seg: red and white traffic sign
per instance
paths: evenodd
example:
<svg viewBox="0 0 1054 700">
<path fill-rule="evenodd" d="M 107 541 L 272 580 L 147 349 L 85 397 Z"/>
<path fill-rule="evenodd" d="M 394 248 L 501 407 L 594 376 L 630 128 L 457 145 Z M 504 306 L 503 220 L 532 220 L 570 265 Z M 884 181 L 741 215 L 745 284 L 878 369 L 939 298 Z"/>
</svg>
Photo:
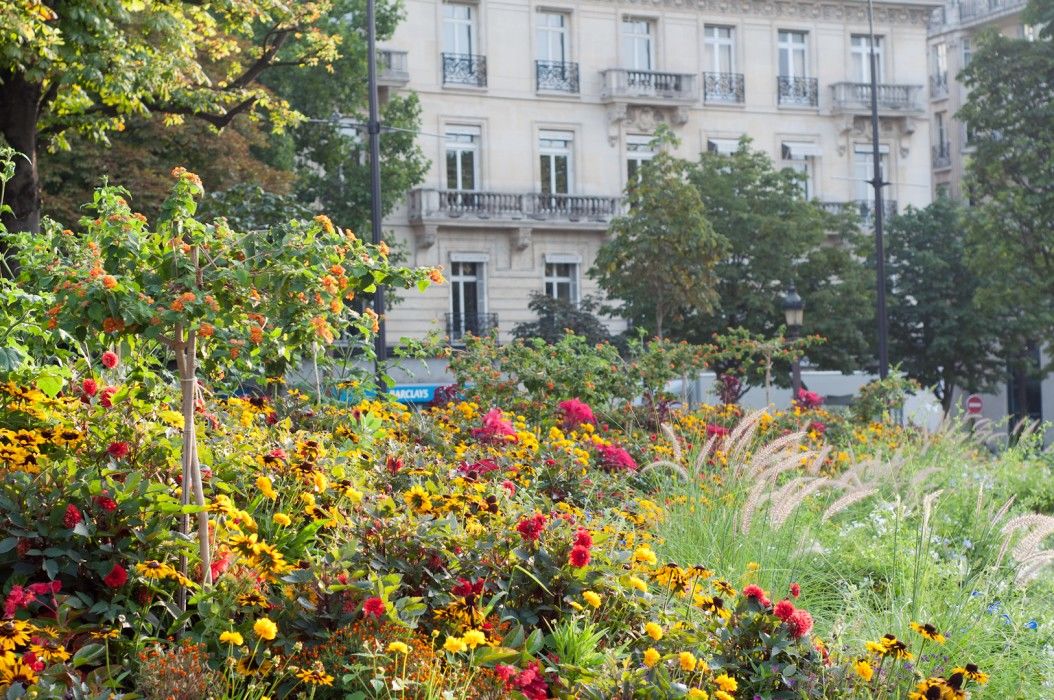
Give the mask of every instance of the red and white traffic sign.
<svg viewBox="0 0 1054 700">
<path fill-rule="evenodd" d="M 981 415 L 983 408 L 983 400 L 981 396 L 977 394 L 972 394 L 967 397 L 965 404 L 968 415 Z"/>
</svg>

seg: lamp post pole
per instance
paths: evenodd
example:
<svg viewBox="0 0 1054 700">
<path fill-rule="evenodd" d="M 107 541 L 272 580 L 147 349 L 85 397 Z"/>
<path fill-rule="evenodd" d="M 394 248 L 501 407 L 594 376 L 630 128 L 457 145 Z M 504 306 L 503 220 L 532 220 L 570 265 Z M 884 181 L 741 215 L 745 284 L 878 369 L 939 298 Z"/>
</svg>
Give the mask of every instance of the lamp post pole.
<svg viewBox="0 0 1054 700">
<path fill-rule="evenodd" d="M 367 38 L 368 102 L 369 116 L 367 124 L 370 159 L 370 192 L 372 244 L 379 245 L 382 239 L 381 177 L 380 162 L 380 127 L 378 101 L 375 0 L 367 0 Z M 375 338 L 375 369 L 378 392 L 383 392 L 386 386 L 384 382 L 384 365 L 387 359 L 386 327 L 385 320 L 385 291 L 383 286 L 378 286 L 374 296 L 374 310 L 377 315 L 379 328 Z"/>
<path fill-rule="evenodd" d="M 887 183 L 883 182 L 880 156 L 878 104 L 877 97 L 877 58 L 875 48 L 876 40 L 873 24 L 873 0 L 868 0 L 868 11 L 870 54 L 871 120 L 872 141 L 873 177 L 870 182 L 874 192 L 874 224 L 877 288 L 876 311 L 878 331 L 878 357 L 880 378 L 886 378 L 889 370 L 888 345 L 888 325 L 886 305 L 886 281 L 883 233 L 884 215 L 882 187 Z"/>
<path fill-rule="evenodd" d="M 783 298 L 782 304 L 789 337 L 791 341 L 798 340 L 803 322 L 804 308 L 804 302 L 796 290 L 795 284 L 791 284 Z M 792 400 L 797 400 L 802 387 L 801 378 L 800 358 L 796 356 L 792 363 Z"/>
</svg>

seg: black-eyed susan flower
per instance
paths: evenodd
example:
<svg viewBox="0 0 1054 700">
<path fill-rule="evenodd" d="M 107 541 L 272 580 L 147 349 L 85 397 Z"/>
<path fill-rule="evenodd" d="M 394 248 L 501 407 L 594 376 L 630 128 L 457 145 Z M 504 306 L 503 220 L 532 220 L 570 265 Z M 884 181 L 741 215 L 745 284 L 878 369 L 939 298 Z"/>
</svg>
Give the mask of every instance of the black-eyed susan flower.
<svg viewBox="0 0 1054 700">
<path fill-rule="evenodd" d="M 943 678 L 935 677 L 931 677 L 919 682 L 916 686 L 915 690 L 908 695 L 909 700 L 949 700 L 954 697 L 954 693 Z"/>
<path fill-rule="evenodd" d="M 259 591 L 254 590 L 247 593 L 238 595 L 236 599 L 237 604 L 242 607 L 254 607 L 265 608 L 269 607 L 268 599 Z"/>
<path fill-rule="evenodd" d="M 966 679 L 971 680 L 983 685 L 987 683 L 989 679 L 988 674 L 982 672 L 976 664 L 969 663 L 962 667 L 953 668 L 953 674 L 960 674 Z"/>
<path fill-rule="evenodd" d="M 301 681 L 310 685 L 320 685 L 331 686 L 335 678 L 324 671 L 326 670 L 320 664 L 316 663 L 315 667 L 308 669 L 302 669 L 295 674 Z"/>
<path fill-rule="evenodd" d="M 946 637 L 934 626 L 928 623 L 922 624 L 913 621 L 910 626 L 915 632 L 924 638 L 939 644 L 945 643 Z"/>
<path fill-rule="evenodd" d="M 31 629 L 26 622 L 18 620 L 5 620 L 0 623 L 0 650 L 13 650 L 18 647 L 24 646 L 29 643 Z"/>
</svg>

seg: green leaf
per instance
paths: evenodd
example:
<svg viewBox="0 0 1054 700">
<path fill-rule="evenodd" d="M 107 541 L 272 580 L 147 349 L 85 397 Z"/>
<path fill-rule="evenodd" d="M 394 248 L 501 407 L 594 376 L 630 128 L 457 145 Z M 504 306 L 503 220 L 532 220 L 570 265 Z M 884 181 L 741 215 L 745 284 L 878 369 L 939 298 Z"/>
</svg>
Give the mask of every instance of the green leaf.
<svg viewBox="0 0 1054 700">
<path fill-rule="evenodd" d="M 102 654 L 104 650 L 103 646 L 94 642 L 93 644 L 88 644 L 82 647 L 73 655 L 72 664 L 75 668 L 95 662 Z"/>
<path fill-rule="evenodd" d="M 35 383 L 36 387 L 46 395 L 51 398 L 56 397 L 62 389 L 64 382 L 63 378 L 56 373 L 51 371 L 44 371 L 36 378 Z"/>
<path fill-rule="evenodd" d="M 19 538 L 15 537 L 8 537 L 0 541 L 0 554 L 10 551 L 16 547 L 18 542 Z"/>
</svg>

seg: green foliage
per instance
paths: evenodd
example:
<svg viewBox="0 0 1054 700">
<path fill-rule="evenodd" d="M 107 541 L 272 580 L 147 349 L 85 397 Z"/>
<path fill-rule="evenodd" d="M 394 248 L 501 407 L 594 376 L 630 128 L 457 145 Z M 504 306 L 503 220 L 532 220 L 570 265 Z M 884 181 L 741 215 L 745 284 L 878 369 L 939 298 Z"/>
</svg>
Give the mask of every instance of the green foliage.
<svg viewBox="0 0 1054 700">
<path fill-rule="evenodd" d="M 889 277 L 893 280 L 889 295 L 889 319 L 890 349 L 906 376 L 932 389 L 948 413 L 956 390 L 979 391 L 988 388 L 1006 372 L 1000 353 L 1002 309 L 979 303 L 975 297 L 986 279 L 967 266 L 968 253 L 962 208 L 950 199 L 941 198 L 922 210 L 910 209 L 890 222 L 887 245 Z"/>
<path fill-rule="evenodd" d="M 512 336 L 521 339 L 541 338 L 550 343 L 556 343 L 569 332 L 584 337 L 588 343 L 595 344 L 611 340 L 606 326 L 592 313 L 598 308 L 593 299 L 586 297 L 576 304 L 566 300 L 554 298 L 544 293 L 532 292 L 527 308 L 537 316 L 537 320 L 518 324 L 512 329 Z"/>
<path fill-rule="evenodd" d="M 701 307 L 686 316 L 673 332 L 679 336 L 705 343 L 715 334 L 741 327 L 756 335 L 772 338 L 783 324 L 782 297 L 788 286 L 794 284 L 806 303 L 803 334 L 825 336 L 828 342 L 810 353 L 810 359 L 820 367 L 843 370 L 856 369 L 870 354 L 873 276 L 864 267 L 857 254 L 864 237 L 846 215 L 834 215 L 802 197 L 800 175 L 789 169 L 776 170 L 766 153 L 752 149 L 750 139 L 744 138 L 734 154 L 703 153 L 688 171 L 691 184 L 697 190 L 714 231 L 729 245 L 712 273 L 717 280 L 713 310 Z"/>
<path fill-rule="evenodd" d="M 687 181 L 690 164 L 662 150 L 640 169 L 640 177 L 629 182 L 625 191 L 629 212 L 611 222 L 610 239 L 603 244 L 589 273 L 599 284 L 609 297 L 622 302 L 619 313 L 662 338 L 673 323 L 687 313 L 709 313 L 716 300 L 715 289 L 718 278 L 714 268 L 726 250 L 727 243 L 713 228 L 698 192 Z M 664 145 L 661 135 L 655 146 L 660 148 Z"/>
<path fill-rule="evenodd" d="M 861 423 L 883 422 L 887 423 L 895 421 L 897 412 L 901 410 L 908 395 L 914 393 L 920 389 L 918 382 L 908 377 L 898 367 L 893 368 L 885 379 L 876 379 L 869 382 L 862 387 L 853 402 L 850 411 L 854 420 Z"/>
<path fill-rule="evenodd" d="M 769 387 L 774 383 L 780 386 L 789 386 L 789 378 L 785 370 L 790 363 L 801 358 L 811 348 L 822 347 L 824 340 L 819 337 L 789 338 L 783 335 L 781 327 L 779 335 L 769 339 L 742 327 L 737 327 L 713 337 L 713 343 L 717 349 L 711 362 L 720 386 L 735 386 L 735 392 L 723 397 L 726 403 L 737 403 L 751 386 Z M 729 384 L 727 378 L 734 378 L 736 382 Z"/>
</svg>

